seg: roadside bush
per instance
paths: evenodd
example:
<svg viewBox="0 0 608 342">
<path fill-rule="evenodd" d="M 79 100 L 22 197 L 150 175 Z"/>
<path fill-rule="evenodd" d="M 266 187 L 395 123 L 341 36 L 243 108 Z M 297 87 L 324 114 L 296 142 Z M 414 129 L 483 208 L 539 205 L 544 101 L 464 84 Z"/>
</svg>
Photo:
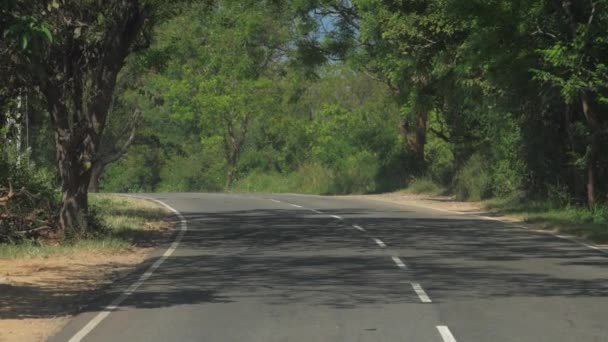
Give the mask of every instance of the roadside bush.
<svg viewBox="0 0 608 342">
<path fill-rule="evenodd" d="M 378 161 L 376 157 L 367 151 L 363 151 L 353 155 L 349 156 L 338 165 L 330 192 L 333 194 L 370 193 L 376 189 L 375 178 L 378 171 Z"/>
<path fill-rule="evenodd" d="M 102 178 L 101 187 L 104 192 L 140 192 L 153 191 L 155 186 L 158 182 L 159 162 L 158 150 L 141 145 L 136 145 L 131 147 L 129 153 L 122 159 L 116 163 L 110 164 Z M 155 167 L 141 167 L 143 166 L 153 165 Z"/>
<path fill-rule="evenodd" d="M 240 192 L 263 192 L 284 193 L 288 192 L 308 194 L 326 194 L 331 193 L 331 191 L 335 177 L 333 172 L 327 168 L 319 164 L 305 164 L 296 171 L 289 173 L 279 173 L 253 172 L 238 181 L 234 186 L 234 190 Z"/>
<path fill-rule="evenodd" d="M 436 137 L 432 134 L 429 134 L 428 138 L 428 142 L 425 148 L 426 173 L 428 180 L 436 183 L 448 185 L 454 174 L 454 156 L 450 146 L 447 142 Z"/>
<path fill-rule="evenodd" d="M 477 201 L 491 197 L 492 193 L 492 182 L 490 169 L 482 155 L 478 153 L 476 153 L 466 162 L 462 169 L 458 171 L 454 181 L 453 189 L 457 199 L 462 200 Z"/>
<path fill-rule="evenodd" d="M 233 190 L 239 192 L 262 192 L 283 193 L 293 191 L 289 180 L 291 175 L 290 174 L 270 173 L 254 171 L 249 174 L 235 183 Z"/>
<path fill-rule="evenodd" d="M 294 172 L 286 173 L 254 171 L 238 181 L 234 187 L 234 191 L 245 192 L 264 192 L 283 193 L 288 192 L 308 194 L 322 194 L 329 195 L 359 193 L 368 193 L 375 190 L 375 181 L 378 170 L 376 158 L 369 152 L 362 152 L 340 161 L 334 170 L 319 163 L 308 163 L 303 165 Z"/>
<path fill-rule="evenodd" d="M 444 189 L 429 177 L 418 177 L 420 178 L 415 178 L 408 184 L 407 191 L 416 194 L 424 194 L 437 195 L 443 193 Z"/>
<path fill-rule="evenodd" d="M 56 226 L 60 195 L 54 184 L 52 174 L 46 170 L 37 168 L 33 163 L 29 163 L 26 155 L 19 162 L 5 149 L 0 157 L 0 242 L 18 242 L 23 240 L 36 238 L 42 234 L 49 234 Z"/>
</svg>

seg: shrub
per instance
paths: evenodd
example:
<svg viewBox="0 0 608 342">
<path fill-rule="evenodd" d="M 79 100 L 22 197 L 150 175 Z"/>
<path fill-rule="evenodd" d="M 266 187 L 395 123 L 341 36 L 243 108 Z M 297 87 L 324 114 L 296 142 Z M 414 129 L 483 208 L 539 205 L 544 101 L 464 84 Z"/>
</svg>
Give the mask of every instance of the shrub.
<svg viewBox="0 0 608 342">
<path fill-rule="evenodd" d="M 492 195 L 492 180 L 490 168 L 482 155 L 478 153 L 476 153 L 467 161 L 461 170 L 459 170 L 454 180 L 454 185 L 453 189 L 457 199 L 462 200 L 477 201 L 488 198 Z"/>
<path fill-rule="evenodd" d="M 353 155 L 349 156 L 338 165 L 330 193 L 335 194 L 368 193 L 375 190 L 376 186 L 375 181 L 376 174 L 378 173 L 378 161 L 376 157 L 367 151 L 363 151 Z"/>
<path fill-rule="evenodd" d="M 24 156 L 19 162 L 4 150 L 0 158 L 0 242 L 17 242 L 30 238 L 35 238 L 43 233 L 47 233 L 56 227 L 60 196 L 54 184 L 52 174 L 46 170 L 38 168 L 28 161 L 28 156 Z"/>
<path fill-rule="evenodd" d="M 435 182 L 429 177 L 418 177 L 420 178 L 415 178 L 408 184 L 407 191 L 416 194 L 426 194 L 437 195 L 443 192 L 445 190 Z"/>
<path fill-rule="evenodd" d="M 254 171 L 243 178 L 237 181 L 234 187 L 234 191 L 245 192 L 261 192 L 284 193 L 289 192 L 311 194 L 325 194 L 329 193 L 335 177 L 333 172 L 319 164 L 305 164 L 296 171 L 289 173 L 267 173 L 259 171 Z"/>
</svg>

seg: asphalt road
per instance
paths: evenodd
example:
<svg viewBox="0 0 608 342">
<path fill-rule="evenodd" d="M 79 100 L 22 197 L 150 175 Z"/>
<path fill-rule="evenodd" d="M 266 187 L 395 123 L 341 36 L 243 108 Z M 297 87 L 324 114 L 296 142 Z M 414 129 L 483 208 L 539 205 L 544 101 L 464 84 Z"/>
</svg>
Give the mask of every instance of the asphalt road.
<svg viewBox="0 0 608 342">
<path fill-rule="evenodd" d="M 499 342 L 503 341 L 558 342 L 608 341 L 608 259 L 605 254 L 550 235 L 515 229 L 498 222 L 413 207 L 406 207 L 359 199 L 289 195 L 181 194 L 152 195 L 178 210 L 186 220 L 188 229 L 174 253 L 163 259 L 164 247 L 149 262 L 75 317 L 52 341 L 67 341 L 76 336 L 88 341 L 419 341 Z M 122 294 L 122 304 L 108 310 L 106 306 Z M 145 279 L 135 291 L 128 287 L 140 280 L 143 274 Z M 158 266 L 151 275 L 143 273 L 152 265 Z"/>
</svg>

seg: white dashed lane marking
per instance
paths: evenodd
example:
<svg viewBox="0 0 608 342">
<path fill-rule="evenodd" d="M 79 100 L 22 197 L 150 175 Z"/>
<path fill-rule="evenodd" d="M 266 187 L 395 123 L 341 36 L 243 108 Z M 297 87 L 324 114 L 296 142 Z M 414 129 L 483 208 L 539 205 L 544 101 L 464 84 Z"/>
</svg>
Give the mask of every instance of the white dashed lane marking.
<svg viewBox="0 0 608 342">
<path fill-rule="evenodd" d="M 406 265 L 403 262 L 399 257 L 393 256 L 392 259 L 394 262 L 399 268 L 406 269 Z"/>
<path fill-rule="evenodd" d="M 381 240 L 376 238 L 372 239 L 376 242 L 375 243 L 379 245 L 380 247 L 385 248 L 386 246 L 386 244 Z"/>
<path fill-rule="evenodd" d="M 456 340 L 452 334 L 450 330 L 447 326 L 437 326 L 437 330 L 438 330 L 444 342 L 456 342 Z"/>
<path fill-rule="evenodd" d="M 365 229 L 358 225 L 353 225 L 353 229 L 354 228 L 360 231 L 366 231 Z"/>
<path fill-rule="evenodd" d="M 419 283 L 414 283 L 414 282 L 410 284 L 418 296 L 422 303 L 430 303 L 432 302 L 430 298 Z"/>
</svg>

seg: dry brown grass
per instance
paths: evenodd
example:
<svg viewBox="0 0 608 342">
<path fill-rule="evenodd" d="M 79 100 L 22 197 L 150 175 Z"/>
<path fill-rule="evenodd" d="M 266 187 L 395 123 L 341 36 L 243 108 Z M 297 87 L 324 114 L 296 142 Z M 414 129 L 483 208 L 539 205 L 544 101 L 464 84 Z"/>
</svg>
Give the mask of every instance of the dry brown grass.
<svg viewBox="0 0 608 342">
<path fill-rule="evenodd" d="M 168 222 L 162 221 L 167 212 L 157 204 L 144 200 L 119 198 L 108 195 L 102 195 L 95 198 L 102 216 L 113 232 L 113 238 L 123 242 L 106 244 L 100 240 L 73 243 L 71 246 L 36 246 L 14 247 L 14 253 L 6 253 L 6 257 L 0 259 L 0 341 L 42 341 L 53 335 L 66 324 L 71 316 L 98 294 L 100 289 L 125 276 L 144 260 L 147 254 L 169 236 L 170 226 Z"/>
</svg>

